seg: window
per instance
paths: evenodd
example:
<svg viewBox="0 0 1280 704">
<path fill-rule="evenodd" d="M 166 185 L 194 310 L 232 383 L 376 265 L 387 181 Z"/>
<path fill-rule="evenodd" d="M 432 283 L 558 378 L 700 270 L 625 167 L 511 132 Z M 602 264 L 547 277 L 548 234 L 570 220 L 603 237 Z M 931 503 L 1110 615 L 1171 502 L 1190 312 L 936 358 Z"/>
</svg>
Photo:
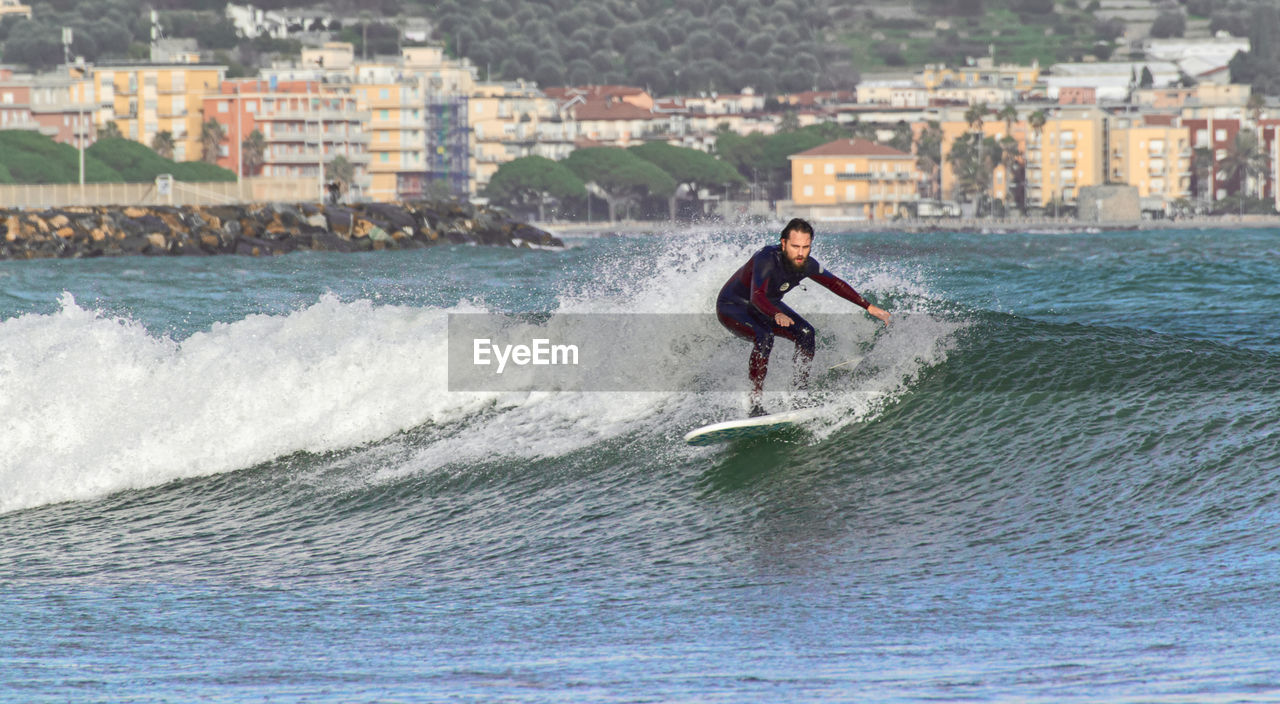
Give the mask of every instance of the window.
<svg viewBox="0 0 1280 704">
<path fill-rule="evenodd" d="M 835 172 L 835 165 L 831 163 L 827 163 L 824 167 L 824 175 L 833 175 Z"/>
<path fill-rule="evenodd" d="M 249 113 L 257 113 L 257 101 L 247 101 L 245 110 Z"/>
<path fill-rule="evenodd" d="M 835 193 L 835 185 L 826 185 L 824 191 L 824 195 L 828 197 L 834 197 Z"/>
<path fill-rule="evenodd" d="M 390 95 L 389 89 L 385 88 L 379 90 L 379 98 L 384 100 L 389 99 Z"/>
<path fill-rule="evenodd" d="M 813 163 L 804 163 L 802 169 L 802 174 L 809 175 L 813 174 Z"/>
<path fill-rule="evenodd" d="M 845 197 L 846 201 L 856 201 L 856 189 L 854 185 L 851 184 L 846 186 Z"/>
<path fill-rule="evenodd" d="M 380 111 L 380 119 L 385 120 L 389 120 L 389 110 L 384 109 Z"/>
<path fill-rule="evenodd" d="M 813 196 L 813 186 L 809 185 L 805 185 L 803 189 L 803 196 Z"/>
<path fill-rule="evenodd" d="M 229 109 L 227 101 L 218 101 L 217 111 L 220 113 L 227 113 Z"/>
<path fill-rule="evenodd" d="M 380 155 L 380 161 L 384 163 L 390 162 L 389 161 L 390 154 L 387 152 L 381 152 Z"/>
<path fill-rule="evenodd" d="M 1219 142 L 1227 140 L 1227 133 L 1226 129 L 1220 128 L 1215 130 L 1214 137 L 1215 141 L 1219 141 Z"/>
<path fill-rule="evenodd" d="M 14 104 L 14 94 L 10 92 L 3 93 L 3 104 Z"/>
</svg>

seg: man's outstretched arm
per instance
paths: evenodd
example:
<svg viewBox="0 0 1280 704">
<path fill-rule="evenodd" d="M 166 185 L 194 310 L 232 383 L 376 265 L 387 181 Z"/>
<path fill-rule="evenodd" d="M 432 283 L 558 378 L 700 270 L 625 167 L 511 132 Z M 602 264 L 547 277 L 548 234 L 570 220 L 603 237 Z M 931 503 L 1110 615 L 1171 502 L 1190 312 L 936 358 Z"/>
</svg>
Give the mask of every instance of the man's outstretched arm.
<svg viewBox="0 0 1280 704">
<path fill-rule="evenodd" d="M 888 325 L 890 317 L 888 312 L 876 306 L 871 304 L 846 282 L 838 277 L 830 273 L 824 269 L 815 274 L 809 275 L 811 279 L 827 288 L 837 295 L 865 309 L 871 315 Z"/>
</svg>

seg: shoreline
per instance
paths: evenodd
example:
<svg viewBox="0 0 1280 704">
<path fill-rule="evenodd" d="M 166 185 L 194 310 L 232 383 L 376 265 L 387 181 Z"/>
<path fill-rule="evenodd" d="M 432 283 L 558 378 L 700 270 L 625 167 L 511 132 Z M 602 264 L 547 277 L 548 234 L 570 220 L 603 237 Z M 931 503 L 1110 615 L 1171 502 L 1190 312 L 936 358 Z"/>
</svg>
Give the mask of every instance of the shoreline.
<svg viewBox="0 0 1280 704">
<path fill-rule="evenodd" d="M 1145 231 L 1173 230 L 1248 229 L 1280 228 L 1280 216 L 1246 215 L 1181 218 L 1176 220 L 1094 221 L 1030 218 L 1008 219 L 923 219 L 892 221 L 813 221 L 816 227 L 828 232 L 901 232 L 913 234 L 931 232 L 984 233 L 1039 233 L 1092 232 L 1138 230 Z M 782 227 L 782 220 L 775 223 L 714 222 L 628 221 L 579 223 L 575 222 L 534 222 L 530 224 L 559 236 L 580 237 L 600 237 L 661 234 L 676 229 L 741 230 Z"/>
<path fill-rule="evenodd" d="M 469 244 L 506 247 L 564 246 L 557 237 L 539 228 L 511 219 L 503 213 L 458 202 L 414 202 L 391 204 L 322 205 L 313 203 L 216 206 L 78 206 L 40 210 L 0 209 L 0 260 L 145 255 L 153 256 L 278 255 L 300 250 L 348 252 L 426 248 L 442 244 Z"/>
</svg>

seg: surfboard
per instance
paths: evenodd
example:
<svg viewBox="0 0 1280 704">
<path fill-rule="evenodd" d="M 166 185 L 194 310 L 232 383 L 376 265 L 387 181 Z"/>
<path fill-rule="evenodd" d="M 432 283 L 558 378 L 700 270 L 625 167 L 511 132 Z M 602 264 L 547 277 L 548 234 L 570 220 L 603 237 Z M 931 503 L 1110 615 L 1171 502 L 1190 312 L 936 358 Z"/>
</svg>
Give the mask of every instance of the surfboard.
<svg viewBox="0 0 1280 704">
<path fill-rule="evenodd" d="M 806 421 L 817 416 L 819 408 L 808 408 L 782 412 L 749 418 L 724 421 L 704 426 L 688 432 L 683 438 L 688 445 L 702 446 L 742 439 L 762 436 L 798 427 Z"/>
</svg>

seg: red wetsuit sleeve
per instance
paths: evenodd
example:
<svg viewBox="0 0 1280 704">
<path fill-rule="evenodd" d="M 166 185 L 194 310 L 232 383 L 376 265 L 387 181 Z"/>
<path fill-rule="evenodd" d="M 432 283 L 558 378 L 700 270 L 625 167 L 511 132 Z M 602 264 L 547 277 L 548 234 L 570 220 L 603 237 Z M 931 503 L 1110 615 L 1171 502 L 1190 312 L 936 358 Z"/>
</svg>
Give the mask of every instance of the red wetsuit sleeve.
<svg viewBox="0 0 1280 704">
<path fill-rule="evenodd" d="M 837 295 L 865 309 L 871 305 L 861 295 L 846 282 L 824 270 L 810 276 L 811 279 L 827 288 Z"/>
</svg>

